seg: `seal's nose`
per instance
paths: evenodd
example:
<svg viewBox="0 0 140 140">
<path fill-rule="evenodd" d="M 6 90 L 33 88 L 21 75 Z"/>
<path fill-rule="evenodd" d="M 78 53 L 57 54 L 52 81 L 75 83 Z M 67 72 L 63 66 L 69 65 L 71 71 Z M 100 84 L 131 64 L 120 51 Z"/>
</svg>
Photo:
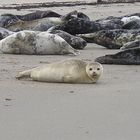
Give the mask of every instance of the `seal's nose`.
<svg viewBox="0 0 140 140">
<path fill-rule="evenodd" d="M 92 75 L 95 76 L 97 76 L 97 73 L 94 71 Z"/>
<path fill-rule="evenodd" d="M 85 45 L 86 47 L 87 43 L 84 39 L 83 44 L 84 47 Z"/>
</svg>

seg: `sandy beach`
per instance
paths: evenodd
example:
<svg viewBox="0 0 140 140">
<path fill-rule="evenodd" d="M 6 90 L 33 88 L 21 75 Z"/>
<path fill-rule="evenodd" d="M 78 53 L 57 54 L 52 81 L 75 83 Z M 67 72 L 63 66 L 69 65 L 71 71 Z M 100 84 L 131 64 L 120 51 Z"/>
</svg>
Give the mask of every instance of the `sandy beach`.
<svg viewBox="0 0 140 140">
<path fill-rule="evenodd" d="M 20 71 L 55 61 L 73 57 L 73 56 L 57 56 L 48 55 L 42 56 L 16 55 L 0 54 L 0 125 L 0 139 L 3 140 L 140 140 L 140 108 L 139 110 L 140 103 L 140 66 L 114 65 L 103 65 L 104 69 L 104 74 L 97 84 L 68 84 L 44 83 L 24 80 L 20 81 L 15 79 L 15 75 Z M 132 4 L 110 4 L 106 5 L 84 6 L 48 8 L 41 8 L 38 10 L 48 10 L 50 9 L 61 14 L 67 13 L 73 10 L 78 10 L 88 15 L 93 20 L 111 16 L 121 16 L 127 14 L 139 12 L 140 3 L 136 3 Z M 120 50 L 108 50 L 101 46 L 94 44 L 89 44 L 85 49 L 80 51 L 80 55 L 74 57 L 82 59 L 86 61 L 94 61 L 95 58 L 102 55 L 118 52 Z M 23 14 L 31 12 L 38 9 L 30 9 L 17 11 L 15 10 L 4 10 L 0 9 L 1 14 L 4 13 Z"/>
</svg>

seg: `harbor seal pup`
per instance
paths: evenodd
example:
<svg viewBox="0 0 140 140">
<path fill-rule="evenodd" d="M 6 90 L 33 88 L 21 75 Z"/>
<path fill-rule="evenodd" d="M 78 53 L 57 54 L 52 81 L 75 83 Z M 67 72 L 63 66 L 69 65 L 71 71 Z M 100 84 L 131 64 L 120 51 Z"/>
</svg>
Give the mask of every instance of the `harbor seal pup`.
<svg viewBox="0 0 140 140">
<path fill-rule="evenodd" d="M 100 63 L 103 64 L 111 64 L 126 65 L 140 65 L 140 48 L 132 48 L 134 49 L 130 49 L 118 52 L 119 53 L 107 55 L 96 58 L 95 61 Z"/>
<path fill-rule="evenodd" d="M 15 33 L 7 37 L 0 41 L 0 51 L 4 53 L 15 54 L 35 54 L 42 55 L 49 54 L 47 55 L 60 54 L 73 54 L 75 55 L 79 53 L 79 52 L 70 46 L 64 39 L 57 35 L 44 32 L 26 31 L 21 31 L 16 33 Z"/>
<path fill-rule="evenodd" d="M 56 34 L 63 38 L 64 40 L 74 48 L 76 49 L 80 49 L 80 50 L 85 48 L 85 47 L 87 44 L 87 42 L 83 39 L 79 37 L 74 36 L 68 33 L 61 30 L 51 30 L 53 31 L 49 30 L 47 32 L 54 34 Z"/>
<path fill-rule="evenodd" d="M 127 43 L 135 40 L 140 38 L 140 29 L 136 30 L 130 30 L 120 29 L 116 29 L 114 30 L 103 30 L 93 33 L 86 34 L 76 35 L 80 37 L 81 37 L 88 42 L 93 43 L 97 43 L 95 44 L 101 45 L 107 48 L 108 49 L 120 49 L 123 45 Z"/>
<path fill-rule="evenodd" d="M 98 79 L 99 79 L 103 72 L 103 68 L 101 64 L 96 62 L 90 63 L 88 63 L 78 59 L 69 59 L 67 60 L 61 61 L 48 64 L 41 67 L 39 67 L 27 70 L 24 71 L 19 73 L 16 77 L 17 79 L 26 78 L 31 78 L 32 80 L 44 82 L 50 82 L 67 83 L 86 83 L 84 84 L 91 83 L 96 83 Z"/>
</svg>

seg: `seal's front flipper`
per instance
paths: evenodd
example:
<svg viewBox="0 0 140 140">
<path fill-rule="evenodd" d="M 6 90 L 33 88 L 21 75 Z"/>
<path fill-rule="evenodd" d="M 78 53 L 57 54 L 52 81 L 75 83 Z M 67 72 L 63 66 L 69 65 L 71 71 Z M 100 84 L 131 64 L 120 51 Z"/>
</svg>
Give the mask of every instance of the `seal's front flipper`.
<svg viewBox="0 0 140 140">
<path fill-rule="evenodd" d="M 62 80 L 65 84 L 65 82 L 68 83 L 73 83 L 74 82 L 74 78 L 70 75 L 65 75 L 67 76 L 63 76 L 63 80 Z"/>
</svg>

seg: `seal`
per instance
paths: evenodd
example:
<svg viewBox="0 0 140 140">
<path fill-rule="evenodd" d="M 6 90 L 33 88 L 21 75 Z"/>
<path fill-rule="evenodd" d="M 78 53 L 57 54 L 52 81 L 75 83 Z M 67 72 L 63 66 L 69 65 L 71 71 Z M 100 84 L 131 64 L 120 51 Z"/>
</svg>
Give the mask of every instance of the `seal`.
<svg viewBox="0 0 140 140">
<path fill-rule="evenodd" d="M 135 40 L 130 42 L 129 42 L 123 45 L 120 49 L 123 50 L 134 48 L 136 48 L 140 47 L 140 40 Z"/>
<path fill-rule="evenodd" d="M 115 29 L 113 30 L 103 30 L 93 33 L 86 34 L 76 35 L 80 37 L 81 37 L 88 42 L 93 43 L 97 43 L 95 44 L 101 45 L 107 48 L 108 49 L 120 49 L 123 45 L 127 43 L 135 40 L 140 38 L 140 29 L 136 30 L 131 30 L 119 29 Z"/>
<path fill-rule="evenodd" d="M 52 15 L 54 15 L 54 17 L 52 16 L 47 16 L 47 13 L 49 12 L 42 11 L 38 11 L 40 12 L 31 13 L 23 16 L 17 15 L 16 16 L 19 20 L 12 24 L 8 24 L 8 25 L 4 27 L 12 31 L 30 30 L 46 31 L 48 29 L 53 26 L 60 25 L 63 23 L 64 23 L 70 19 L 75 17 L 75 16 L 81 19 L 85 19 L 85 18 L 87 19 L 88 17 L 82 13 L 75 11 L 73 11 L 65 15 L 60 16 L 55 14 L 51 10 Z"/>
<path fill-rule="evenodd" d="M 64 39 L 57 35 L 44 32 L 26 31 L 22 31 L 15 33 L 7 37 L 0 41 L 0 51 L 4 53 L 15 54 L 31 54 L 42 55 L 49 54 L 47 55 L 60 54 L 72 54 L 77 55 L 79 52 L 70 46 Z"/>
<path fill-rule="evenodd" d="M 123 29 L 139 29 L 140 27 L 140 19 L 137 19 L 133 20 L 127 23 L 122 26 Z"/>
<path fill-rule="evenodd" d="M 5 28 L 11 31 L 15 31 L 15 32 L 23 30 L 31 30 L 35 28 L 35 27 L 41 25 L 39 24 L 43 25 L 41 24 L 48 26 L 46 30 L 51 27 L 55 25 L 58 25 L 63 23 L 64 22 L 61 18 L 57 17 L 45 17 L 47 18 L 38 19 L 29 21 L 25 21 L 19 20 L 16 22 L 12 24 L 5 26 Z"/>
<path fill-rule="evenodd" d="M 0 16 L 0 27 L 3 27 L 4 28 L 11 25 L 15 24 L 17 22 L 21 20 L 15 15 L 9 14 L 4 14 Z"/>
<path fill-rule="evenodd" d="M 56 30 L 62 30 L 69 33 L 73 35 L 80 34 L 91 33 L 96 32 L 101 30 L 114 29 L 121 29 L 122 27 L 123 26 L 117 23 L 113 23 L 116 21 L 110 20 L 106 20 L 106 22 L 101 22 L 85 20 L 80 18 L 73 18 L 69 20 L 68 21 L 61 24 L 62 25 L 58 25 L 53 29 Z"/>
<path fill-rule="evenodd" d="M 25 21 L 29 21 L 33 20 L 40 19 L 48 17 L 60 17 L 61 15 L 51 10 L 42 11 L 38 10 L 34 12 L 33 12 L 23 15 L 16 15 L 19 19 Z"/>
<path fill-rule="evenodd" d="M 111 64 L 126 65 L 140 65 L 140 48 L 132 48 L 134 49 L 130 49 L 118 52 L 119 53 L 107 55 L 99 57 L 96 58 L 95 61 L 100 63 L 103 64 Z"/>
<path fill-rule="evenodd" d="M 50 82 L 67 83 L 81 83 L 85 84 L 90 83 L 96 83 L 102 74 L 103 72 L 103 68 L 101 64 L 96 62 L 90 63 L 77 59 L 68 59 L 66 60 L 60 61 L 51 63 L 43 66 L 23 71 L 24 72 L 19 72 L 19 73 L 16 77 L 17 79 L 26 78 L 31 78 L 32 80 L 44 82 Z"/>
<path fill-rule="evenodd" d="M 82 50 L 83 49 L 84 49 L 87 44 L 87 42 L 83 39 L 82 38 L 71 35 L 68 33 L 61 30 L 52 30 L 51 32 L 50 28 L 47 32 L 48 32 L 52 34 L 56 34 L 63 38 L 66 42 L 72 46 L 73 48 Z"/>
<path fill-rule="evenodd" d="M 134 20 L 140 20 L 140 17 L 138 16 L 131 16 L 127 17 L 124 17 L 120 20 L 125 24 Z"/>
</svg>

